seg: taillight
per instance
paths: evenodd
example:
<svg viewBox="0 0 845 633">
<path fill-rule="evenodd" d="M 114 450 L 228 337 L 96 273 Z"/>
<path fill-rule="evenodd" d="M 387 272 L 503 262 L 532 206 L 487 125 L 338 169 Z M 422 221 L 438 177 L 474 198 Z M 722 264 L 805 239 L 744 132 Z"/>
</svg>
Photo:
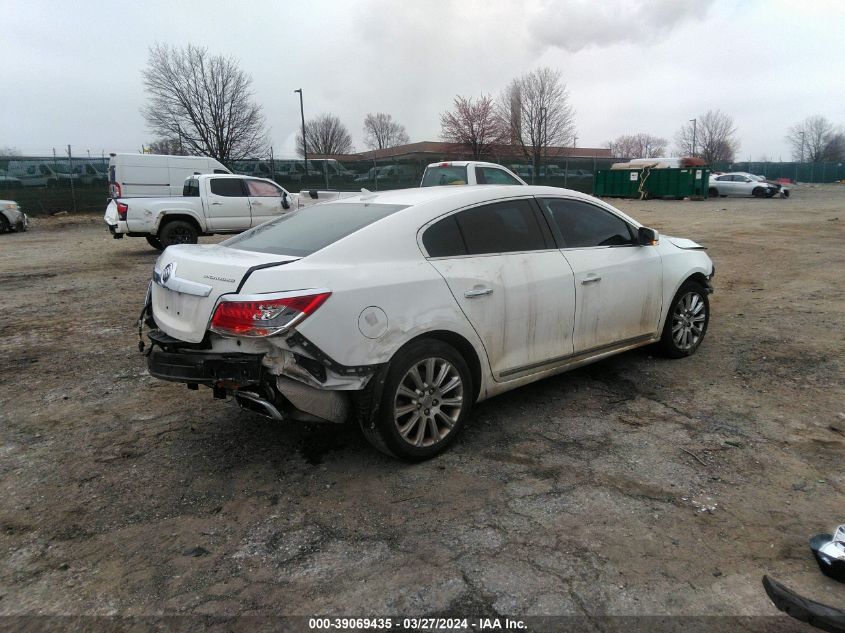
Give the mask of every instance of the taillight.
<svg viewBox="0 0 845 633">
<path fill-rule="evenodd" d="M 304 295 L 280 297 L 276 295 L 268 295 L 267 299 L 250 300 L 241 300 L 235 295 L 230 298 L 224 297 L 218 305 L 212 318 L 209 330 L 225 336 L 263 337 L 275 335 L 300 322 L 319 308 L 332 293 L 327 291 Z"/>
<path fill-rule="evenodd" d="M 110 190 L 112 198 L 120 198 L 122 193 L 120 184 L 116 183 L 110 183 Z"/>
<path fill-rule="evenodd" d="M 120 202 L 116 203 L 118 215 L 119 220 L 124 221 L 126 220 L 128 209 L 128 204 Z"/>
</svg>

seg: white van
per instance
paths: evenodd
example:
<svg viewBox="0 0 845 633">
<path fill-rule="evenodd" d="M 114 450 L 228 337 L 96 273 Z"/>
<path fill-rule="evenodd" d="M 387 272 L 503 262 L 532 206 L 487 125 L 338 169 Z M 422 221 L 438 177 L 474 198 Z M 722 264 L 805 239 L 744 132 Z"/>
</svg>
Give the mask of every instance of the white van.
<svg viewBox="0 0 845 633">
<path fill-rule="evenodd" d="M 109 197 L 115 198 L 182 196 L 185 179 L 195 174 L 228 174 L 232 173 L 214 158 L 147 154 L 130 154 L 110 154 L 109 165 Z"/>
</svg>

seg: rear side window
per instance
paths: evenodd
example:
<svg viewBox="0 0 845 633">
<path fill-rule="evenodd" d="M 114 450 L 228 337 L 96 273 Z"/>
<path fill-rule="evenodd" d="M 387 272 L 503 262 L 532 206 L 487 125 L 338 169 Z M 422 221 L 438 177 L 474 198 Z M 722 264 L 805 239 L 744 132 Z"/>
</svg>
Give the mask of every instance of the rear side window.
<svg viewBox="0 0 845 633">
<path fill-rule="evenodd" d="M 282 197 L 282 192 L 280 188 L 268 182 L 257 180 L 247 180 L 246 182 L 250 197 Z"/>
<path fill-rule="evenodd" d="M 238 178 L 215 178 L 210 180 L 210 189 L 212 194 L 229 197 L 244 197 L 245 195 L 242 183 L 242 179 Z"/>
<path fill-rule="evenodd" d="M 423 244 L 430 257 L 453 257 L 467 254 L 466 248 L 457 223 L 456 215 L 451 215 L 439 221 L 427 229 L 423 235 Z"/>
<path fill-rule="evenodd" d="M 221 243 L 236 249 L 299 257 L 305 257 L 361 229 L 406 207 L 406 205 L 351 203 L 324 203 L 305 208 L 279 217 Z"/>
<path fill-rule="evenodd" d="M 540 202 L 548 209 L 563 238 L 565 248 L 577 248 L 603 246 L 618 246 L 635 244 L 634 236 L 627 222 L 602 208 L 582 201 L 567 199 L 544 199 Z"/>
<path fill-rule="evenodd" d="M 467 170 L 466 166 L 438 166 L 426 168 L 421 187 L 451 185 L 463 185 L 467 184 Z"/>
<path fill-rule="evenodd" d="M 200 194 L 199 189 L 199 184 L 198 180 L 194 179 L 187 179 L 183 187 L 183 197 L 199 197 Z"/>
<path fill-rule="evenodd" d="M 476 166 L 476 179 L 479 184 L 521 185 L 519 181 L 501 169 L 489 167 Z"/>
<path fill-rule="evenodd" d="M 547 248 L 546 241 L 531 203 L 527 200 L 514 200 L 495 203 L 469 209 L 456 214 L 456 219 L 469 255 L 475 255 L 540 250 Z"/>
<path fill-rule="evenodd" d="M 228 170 L 218 169 L 214 169 L 213 172 L 215 174 L 229 174 L 230 172 L 226 171 Z"/>
</svg>

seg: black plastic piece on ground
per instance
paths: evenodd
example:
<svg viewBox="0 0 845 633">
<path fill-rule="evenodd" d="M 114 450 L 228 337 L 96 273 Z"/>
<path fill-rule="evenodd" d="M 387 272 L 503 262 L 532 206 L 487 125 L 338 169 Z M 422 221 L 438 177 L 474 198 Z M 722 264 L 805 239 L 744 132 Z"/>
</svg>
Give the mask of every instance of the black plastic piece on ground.
<svg viewBox="0 0 845 633">
<path fill-rule="evenodd" d="M 833 540 L 833 535 L 829 534 L 819 534 L 810 539 L 810 548 L 822 573 L 829 577 L 841 582 L 845 582 L 845 560 L 835 559 L 820 552 L 821 548 L 829 543 Z"/>
<path fill-rule="evenodd" d="M 804 598 L 766 575 L 764 575 L 762 580 L 765 591 L 771 600 L 779 610 L 800 621 L 805 622 L 817 628 L 833 633 L 845 633 L 845 611 Z"/>
</svg>

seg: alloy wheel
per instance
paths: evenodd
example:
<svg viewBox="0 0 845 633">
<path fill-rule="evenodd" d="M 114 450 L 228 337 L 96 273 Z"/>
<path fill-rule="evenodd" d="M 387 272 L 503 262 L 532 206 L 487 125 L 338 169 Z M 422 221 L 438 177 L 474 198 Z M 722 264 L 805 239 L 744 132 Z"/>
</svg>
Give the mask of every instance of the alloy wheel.
<svg viewBox="0 0 845 633">
<path fill-rule="evenodd" d="M 706 316 L 705 302 L 698 292 L 688 292 L 679 299 L 675 306 L 672 322 L 672 339 L 679 350 L 690 350 L 699 343 L 703 335 Z"/>
<path fill-rule="evenodd" d="M 394 397 L 393 409 L 394 421 L 399 434 L 408 444 L 419 447 L 431 446 L 440 442 L 450 433 L 457 422 L 463 408 L 464 386 L 460 373 L 453 364 L 442 358 L 427 358 L 412 365 L 400 382 Z"/>
</svg>

